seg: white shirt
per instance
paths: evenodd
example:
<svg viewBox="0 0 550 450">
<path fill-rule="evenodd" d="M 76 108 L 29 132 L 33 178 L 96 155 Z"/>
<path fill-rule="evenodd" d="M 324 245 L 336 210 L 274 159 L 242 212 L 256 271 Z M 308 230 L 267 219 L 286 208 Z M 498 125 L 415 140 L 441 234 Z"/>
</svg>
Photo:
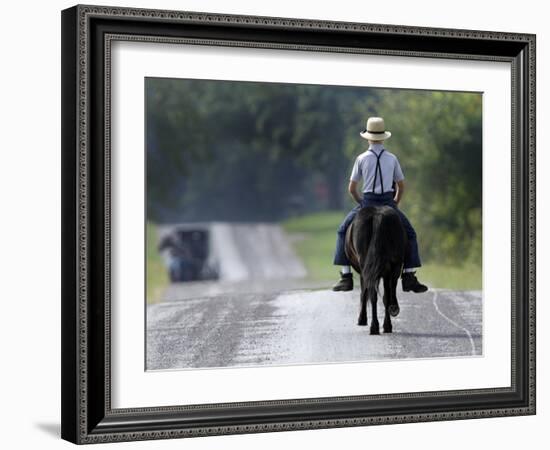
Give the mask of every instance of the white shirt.
<svg viewBox="0 0 550 450">
<path fill-rule="evenodd" d="M 380 173 L 376 169 L 376 186 L 374 186 L 374 192 L 378 194 L 395 191 L 392 187 L 393 181 L 398 182 L 404 180 L 404 176 L 397 157 L 384 148 L 383 144 L 371 144 L 368 149 L 357 157 L 354 164 L 350 178 L 350 180 L 356 182 L 363 181 L 363 193 L 373 192 L 373 186 L 375 178 L 375 170 L 377 166 L 377 155 L 380 155 L 380 166 L 382 177 L 380 177 Z"/>
</svg>

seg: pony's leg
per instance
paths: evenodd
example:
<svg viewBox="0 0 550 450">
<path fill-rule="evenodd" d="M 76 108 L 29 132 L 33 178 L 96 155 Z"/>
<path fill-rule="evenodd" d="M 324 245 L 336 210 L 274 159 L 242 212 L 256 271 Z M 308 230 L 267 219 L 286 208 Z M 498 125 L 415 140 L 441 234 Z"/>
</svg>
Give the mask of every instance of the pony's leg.
<svg viewBox="0 0 550 450">
<path fill-rule="evenodd" d="M 386 318 L 384 324 L 384 332 L 391 333 L 393 329 L 390 316 L 396 316 L 399 312 L 399 307 L 397 298 L 396 293 L 396 289 L 399 278 L 398 274 L 397 276 L 392 277 L 389 283 L 389 290 L 390 294 L 388 298 L 389 304 L 386 310 Z M 386 321 L 389 326 L 387 329 L 386 325 Z"/>
<path fill-rule="evenodd" d="M 370 330 L 370 334 L 373 335 L 378 335 L 379 333 L 379 324 L 377 316 L 377 292 L 374 288 L 370 294 L 371 305 L 372 311 L 372 316 Z"/>
<path fill-rule="evenodd" d="M 396 317 L 399 313 L 400 309 L 398 301 L 396 294 L 396 288 L 398 281 L 400 277 L 400 270 L 397 270 L 393 275 L 391 281 L 391 299 L 390 303 L 389 312 L 392 317 Z"/>
<path fill-rule="evenodd" d="M 358 321 L 358 325 L 361 326 L 366 326 L 367 324 L 367 312 L 366 308 L 367 300 L 367 293 L 365 288 L 364 285 L 363 277 L 361 275 L 360 279 L 361 283 L 361 298 L 360 311 Z"/>
<path fill-rule="evenodd" d="M 389 311 L 391 305 L 392 295 L 392 282 L 385 276 L 383 282 L 384 288 L 384 292 L 383 299 L 385 310 L 385 316 L 383 325 L 383 329 L 384 333 L 392 333 L 392 328 L 391 317 Z"/>
</svg>

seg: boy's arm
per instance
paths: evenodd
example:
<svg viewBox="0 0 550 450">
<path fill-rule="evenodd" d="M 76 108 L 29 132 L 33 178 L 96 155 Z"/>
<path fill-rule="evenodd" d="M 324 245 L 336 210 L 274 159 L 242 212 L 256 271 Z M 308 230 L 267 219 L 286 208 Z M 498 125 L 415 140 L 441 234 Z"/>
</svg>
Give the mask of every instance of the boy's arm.
<svg viewBox="0 0 550 450">
<path fill-rule="evenodd" d="M 362 197 L 358 194 L 357 190 L 358 182 L 351 179 L 348 187 L 348 191 L 356 202 L 361 205 Z"/>
<path fill-rule="evenodd" d="M 402 198 L 405 189 L 404 182 L 404 176 L 401 167 L 397 158 L 395 158 L 394 174 L 393 178 L 396 184 L 396 190 L 394 198 L 395 203 L 398 205 Z"/>
<path fill-rule="evenodd" d="M 355 161 L 352 170 L 348 187 L 348 191 L 357 203 L 361 204 L 362 199 L 357 192 L 357 188 L 358 184 L 362 177 L 361 172 L 361 168 L 359 162 L 359 156 Z"/>
<path fill-rule="evenodd" d="M 397 189 L 396 192 L 394 199 L 395 203 L 398 205 L 403 195 L 405 187 L 404 184 L 404 180 L 401 180 L 396 182 Z"/>
</svg>

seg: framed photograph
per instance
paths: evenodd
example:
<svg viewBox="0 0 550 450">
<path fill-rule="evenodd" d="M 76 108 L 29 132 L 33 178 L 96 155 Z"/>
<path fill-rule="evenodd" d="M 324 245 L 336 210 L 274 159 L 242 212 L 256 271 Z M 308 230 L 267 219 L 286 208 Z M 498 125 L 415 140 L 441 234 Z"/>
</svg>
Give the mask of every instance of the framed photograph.
<svg viewBox="0 0 550 450">
<path fill-rule="evenodd" d="M 76 5 L 62 12 L 62 438 L 80 444 L 535 414 L 535 35 L 526 34 Z"/>
</svg>

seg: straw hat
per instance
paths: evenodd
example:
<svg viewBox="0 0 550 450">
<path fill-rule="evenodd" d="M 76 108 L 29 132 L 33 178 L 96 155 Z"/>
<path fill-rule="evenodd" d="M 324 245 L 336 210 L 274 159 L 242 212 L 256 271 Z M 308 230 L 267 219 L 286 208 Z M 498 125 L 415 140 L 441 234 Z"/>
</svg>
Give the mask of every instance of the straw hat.
<svg viewBox="0 0 550 450">
<path fill-rule="evenodd" d="M 369 140 L 380 141 L 387 139 L 391 136 L 391 133 L 385 129 L 384 119 L 379 117 L 370 117 L 367 122 L 365 131 L 364 129 L 360 134 L 362 137 Z"/>
</svg>

